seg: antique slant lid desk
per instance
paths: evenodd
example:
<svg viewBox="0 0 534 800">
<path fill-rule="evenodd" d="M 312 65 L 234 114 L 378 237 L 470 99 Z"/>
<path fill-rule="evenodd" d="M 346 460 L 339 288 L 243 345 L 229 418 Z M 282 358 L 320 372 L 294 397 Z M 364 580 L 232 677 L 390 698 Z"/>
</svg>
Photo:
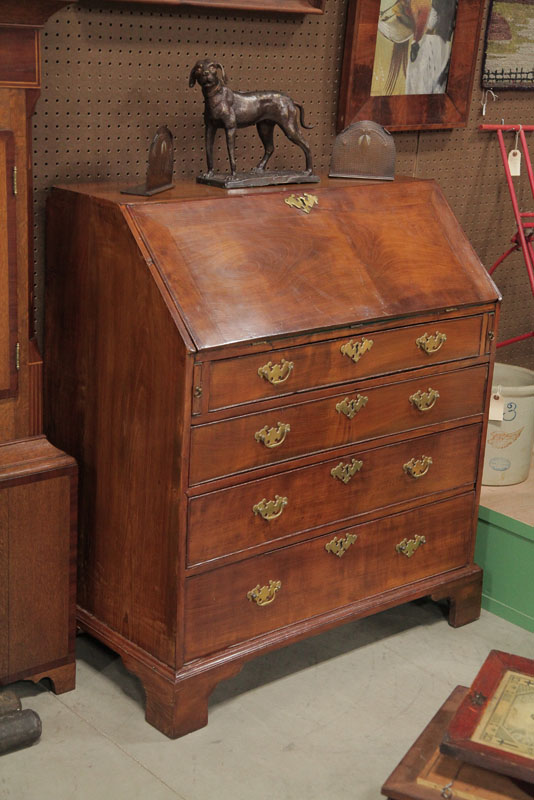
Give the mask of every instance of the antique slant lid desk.
<svg viewBox="0 0 534 800">
<path fill-rule="evenodd" d="M 450 624 L 457 626 L 478 618 L 482 571 L 472 562 L 482 447 L 499 296 L 434 182 L 403 179 L 387 184 L 325 180 L 311 192 L 317 199 L 299 208 L 300 187 L 224 191 L 186 183 L 155 199 L 133 198 L 101 185 L 64 187 L 53 190 L 49 206 L 47 286 L 46 413 L 50 441 L 77 457 L 81 471 L 78 619 L 82 627 L 117 651 L 146 687 L 146 719 L 170 736 L 180 736 L 207 723 L 207 697 L 218 681 L 236 673 L 246 659 L 341 623 L 426 595 L 450 599 Z"/>
</svg>

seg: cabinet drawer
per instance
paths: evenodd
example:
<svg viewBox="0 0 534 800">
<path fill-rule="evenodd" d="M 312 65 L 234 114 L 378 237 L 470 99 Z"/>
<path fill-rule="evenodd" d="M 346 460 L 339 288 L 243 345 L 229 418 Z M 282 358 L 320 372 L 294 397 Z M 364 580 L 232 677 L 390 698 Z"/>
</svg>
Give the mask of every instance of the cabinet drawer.
<svg viewBox="0 0 534 800">
<path fill-rule="evenodd" d="M 361 450 L 313 466 L 291 470 L 278 475 L 195 497 L 189 503 L 188 564 L 195 564 L 269 542 L 273 542 L 289 535 L 346 520 L 376 509 L 464 486 L 472 487 L 476 478 L 481 426 L 476 424 L 415 439 L 395 445 L 367 450 Z M 206 531 L 217 532 L 208 537 Z"/>
<path fill-rule="evenodd" d="M 185 655 L 186 661 L 210 653 L 235 643 L 343 606 L 363 598 L 462 566 L 467 562 L 473 521 L 474 495 L 470 494 L 340 531 L 335 537 L 331 534 L 187 579 L 185 609 Z M 355 536 L 355 540 L 340 557 L 325 549 L 335 538 L 346 540 Z M 261 606 L 249 597 L 251 592 L 260 599 L 272 580 L 274 593 L 272 603 Z M 410 542 L 415 543 L 417 536 L 425 539 L 410 557 L 397 549 L 398 544 L 410 553 Z"/>
<path fill-rule="evenodd" d="M 480 351 L 482 315 L 371 333 L 365 336 L 356 335 L 325 342 L 260 353 L 254 355 L 211 362 L 209 406 L 211 410 L 333 384 L 352 381 L 356 379 L 441 363 L 458 359 L 478 356 Z"/>
<path fill-rule="evenodd" d="M 193 427 L 192 432 L 190 480 L 193 484 L 218 477 L 363 440 L 418 428 L 483 412 L 487 369 L 485 365 L 464 370 L 421 377 L 417 379 L 368 389 L 347 388 L 344 393 L 323 399 Z M 410 398 L 422 399 L 422 405 L 432 406 L 421 411 Z M 350 403 L 355 403 L 360 411 L 351 410 Z M 425 401 L 423 394 L 427 394 L 432 391 Z"/>
</svg>

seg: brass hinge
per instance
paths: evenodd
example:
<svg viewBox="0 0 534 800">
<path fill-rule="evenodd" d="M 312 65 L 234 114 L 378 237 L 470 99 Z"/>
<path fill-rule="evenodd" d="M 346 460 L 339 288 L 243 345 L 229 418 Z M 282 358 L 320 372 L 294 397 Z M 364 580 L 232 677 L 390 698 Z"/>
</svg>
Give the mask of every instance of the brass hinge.
<svg viewBox="0 0 534 800">
<path fill-rule="evenodd" d="M 16 196 L 18 193 L 18 175 L 17 166 L 14 166 L 13 169 L 12 180 L 13 194 Z"/>
<path fill-rule="evenodd" d="M 18 342 L 16 343 L 15 354 L 15 362 L 16 370 L 19 371 L 20 369 L 20 343 Z"/>
</svg>

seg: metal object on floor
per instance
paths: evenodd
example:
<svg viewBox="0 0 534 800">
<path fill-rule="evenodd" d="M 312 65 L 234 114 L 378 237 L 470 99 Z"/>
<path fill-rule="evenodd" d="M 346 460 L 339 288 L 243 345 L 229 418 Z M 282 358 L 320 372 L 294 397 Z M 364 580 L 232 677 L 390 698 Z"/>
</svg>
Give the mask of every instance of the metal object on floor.
<svg viewBox="0 0 534 800">
<path fill-rule="evenodd" d="M 393 136 L 382 126 L 372 121 L 366 120 L 353 123 L 343 130 L 336 138 L 333 149 L 329 177 L 389 180 L 394 180 L 396 151 Z"/>
<path fill-rule="evenodd" d="M 0 754 L 31 745 L 41 737 L 42 727 L 40 718 L 35 711 L 28 709 L 22 710 L 20 700 L 11 690 L 0 693 Z"/>
</svg>

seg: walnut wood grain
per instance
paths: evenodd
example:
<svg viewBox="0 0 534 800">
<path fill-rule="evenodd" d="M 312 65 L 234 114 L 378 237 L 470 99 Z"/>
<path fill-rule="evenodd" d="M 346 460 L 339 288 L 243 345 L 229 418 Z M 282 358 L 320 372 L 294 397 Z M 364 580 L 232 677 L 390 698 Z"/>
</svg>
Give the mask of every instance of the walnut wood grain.
<svg viewBox="0 0 534 800">
<path fill-rule="evenodd" d="M 131 205 L 131 214 L 153 258 L 164 275 L 170 293 L 198 349 L 316 329 L 318 317 L 323 328 L 347 325 L 353 320 L 372 320 L 458 305 L 461 296 L 463 305 L 496 300 L 496 291 L 472 248 L 467 243 L 440 190 L 431 180 L 417 183 L 359 186 L 357 191 L 320 185 L 313 191 L 320 201 L 308 216 L 284 203 L 292 192 L 287 189 L 266 195 L 227 196 L 190 203 L 160 203 Z M 232 316 L 225 311 L 233 307 Z"/>
<path fill-rule="evenodd" d="M 408 326 L 386 331 L 377 331 L 367 337 L 351 335 L 332 341 L 231 359 L 212 362 L 210 376 L 209 409 L 211 410 L 291 393 L 378 375 L 478 356 L 483 317 L 475 316 L 432 324 Z M 282 364 L 284 360 L 294 365 L 288 377 L 281 383 L 271 383 L 257 372 L 268 363 Z M 433 335 L 438 330 L 448 338 L 439 350 L 433 353 L 427 353 L 417 345 L 416 341 L 426 333 Z M 357 344 L 364 341 L 372 343 L 369 349 L 356 361 L 343 353 L 340 348 L 352 342 Z"/>
<path fill-rule="evenodd" d="M 481 412 L 484 405 L 487 370 L 484 366 L 446 374 L 427 375 L 417 380 L 395 383 L 375 389 L 349 385 L 342 394 L 337 394 L 322 400 L 295 405 L 193 428 L 190 478 L 192 485 L 218 476 L 236 473 L 262 465 L 283 461 L 309 452 L 326 450 L 333 447 L 434 424 L 450 419 L 461 419 Z M 255 439 L 255 434 L 266 426 L 270 429 L 277 426 L 278 422 L 291 425 L 283 444 L 269 449 Z M 430 388 L 439 391 L 439 398 L 431 410 L 421 412 L 411 404 L 409 398 L 419 390 L 426 392 Z M 347 398 L 352 399 L 358 396 L 368 397 L 366 404 L 352 420 L 336 410 L 337 404 Z"/>
<path fill-rule="evenodd" d="M 205 725 L 207 696 L 217 681 L 234 673 L 246 659 L 344 622 L 436 591 L 452 600 L 452 622 L 464 621 L 480 608 L 480 570 L 472 563 L 480 429 L 488 393 L 489 341 L 498 295 L 432 183 L 401 179 L 392 186 L 326 181 L 319 188 L 321 214 L 306 220 L 284 204 L 285 189 L 227 193 L 185 182 L 159 200 L 126 199 L 112 186 L 55 188 L 49 202 L 45 392 L 46 429 L 54 443 L 80 459 L 81 476 L 79 625 L 117 651 L 146 687 L 148 720 L 172 737 Z M 232 405 L 209 410 L 222 401 L 217 368 L 298 350 L 308 353 L 308 374 L 298 390 L 274 397 L 249 394 L 248 378 L 234 391 L 228 382 L 222 393 Z M 305 499 L 314 495 L 321 507 L 315 515 L 306 506 L 280 537 L 239 528 L 239 515 L 287 478 Z M 381 332 L 393 351 L 363 376 L 323 385 L 313 364 L 315 347 L 327 374 L 340 338 Z M 329 462 L 366 452 L 371 466 L 389 477 L 368 476 L 367 510 L 356 520 L 347 501 L 331 502 L 338 487 L 319 493 L 319 471 Z M 429 472 L 427 490 L 403 473 L 394 478 L 395 453 L 405 460 L 423 455 L 422 441 L 440 443 L 430 456 L 449 455 L 440 481 Z M 289 608 L 281 593 L 265 610 L 275 617 L 252 617 L 248 591 L 278 578 L 275 574 L 256 575 L 262 565 L 280 566 L 293 585 Z M 419 327 L 433 333 L 447 323 L 454 349 L 453 361 L 411 355 L 397 339 L 414 348 L 412 333 Z M 284 419 L 293 414 L 286 444 L 265 457 L 253 433 Z M 409 559 L 394 549 L 423 519 L 433 524 L 438 533 Z M 441 400 L 430 412 L 418 412 L 409 402 L 410 393 L 436 385 Z M 351 422 L 336 410 L 336 403 L 359 392 L 370 396 L 367 404 Z M 325 543 L 348 534 L 359 537 L 341 558 L 324 550 Z M 244 617 L 229 594 L 237 580 L 245 592 Z M 229 510 L 222 525 L 215 510 L 218 496 Z M 380 226 L 383 218 L 409 220 L 405 226 Z M 381 557 L 383 542 L 393 546 L 394 556 Z M 253 486 L 263 490 L 251 501 Z"/>
<path fill-rule="evenodd" d="M 51 245 L 48 258 L 47 317 L 45 372 L 45 403 L 48 437 L 75 455 L 81 464 L 79 605 L 169 664 L 175 660 L 177 585 L 173 564 L 177 563 L 179 543 L 177 533 L 181 466 L 186 447 L 181 451 L 186 417 L 186 396 L 190 396 L 192 358 L 187 360 L 184 345 L 150 274 L 116 208 L 89 204 L 85 197 L 51 212 L 49 229 Z M 62 236 L 66 223 L 73 225 L 73 237 Z M 95 537 L 95 530 L 108 531 L 109 535 Z M 76 223 L 79 214 L 86 220 L 81 228 Z M 71 270 L 73 258 L 83 270 Z M 93 252 L 101 253 L 96 263 L 92 258 Z"/>
<path fill-rule="evenodd" d="M 15 196 L 13 190 L 13 171 L 15 164 L 15 145 L 13 131 L 0 130 L 0 294 L 5 310 L 0 319 L 0 398 L 12 396 L 17 390 L 16 348 L 17 336 L 17 261 L 16 210 Z"/>
<path fill-rule="evenodd" d="M 6 596 L 5 616 L 0 622 L 6 658 L 0 671 L 0 682 L 5 683 L 24 678 L 39 680 L 35 675 L 50 677 L 61 667 L 71 678 L 57 678 L 63 687 L 74 680 L 75 595 L 76 585 L 76 468 L 74 460 L 50 445 L 44 436 L 0 445 L 0 511 L 5 517 L 0 533 L 0 569 L 4 573 L 3 591 Z"/>
<path fill-rule="evenodd" d="M 300 468 L 275 476 L 198 496 L 189 502 L 188 564 L 200 563 L 268 541 L 274 544 L 294 533 L 314 529 L 333 522 L 342 523 L 370 511 L 383 515 L 391 505 L 464 486 L 470 489 L 475 484 L 480 440 L 480 425 L 473 425 L 415 439 L 409 442 L 370 450 L 360 449 L 311 467 Z M 278 519 L 268 521 L 253 513 L 253 506 L 264 498 L 273 498 L 277 495 L 287 497 L 287 505 Z M 404 471 L 403 465 L 413 458 L 421 458 L 425 454 L 434 460 L 426 476 L 414 479 Z M 332 477 L 331 471 L 340 463 L 350 464 L 353 459 L 363 462 L 363 466 L 346 484 Z"/>
<path fill-rule="evenodd" d="M 341 531 L 338 536 L 357 535 L 357 540 L 341 558 L 325 551 L 325 544 L 334 537 L 329 534 L 306 543 L 292 546 L 227 567 L 189 578 L 186 585 L 185 660 L 205 655 L 272 629 L 277 629 L 302 619 L 405 584 L 462 566 L 466 563 L 473 501 L 472 494 L 424 508 Z M 270 580 L 281 581 L 281 588 L 274 601 L 266 607 L 260 607 L 247 598 L 247 593 L 257 585 L 267 585 Z M 396 546 L 405 538 L 412 539 L 417 534 L 425 535 L 426 543 L 410 558 L 396 552 Z"/>
</svg>

